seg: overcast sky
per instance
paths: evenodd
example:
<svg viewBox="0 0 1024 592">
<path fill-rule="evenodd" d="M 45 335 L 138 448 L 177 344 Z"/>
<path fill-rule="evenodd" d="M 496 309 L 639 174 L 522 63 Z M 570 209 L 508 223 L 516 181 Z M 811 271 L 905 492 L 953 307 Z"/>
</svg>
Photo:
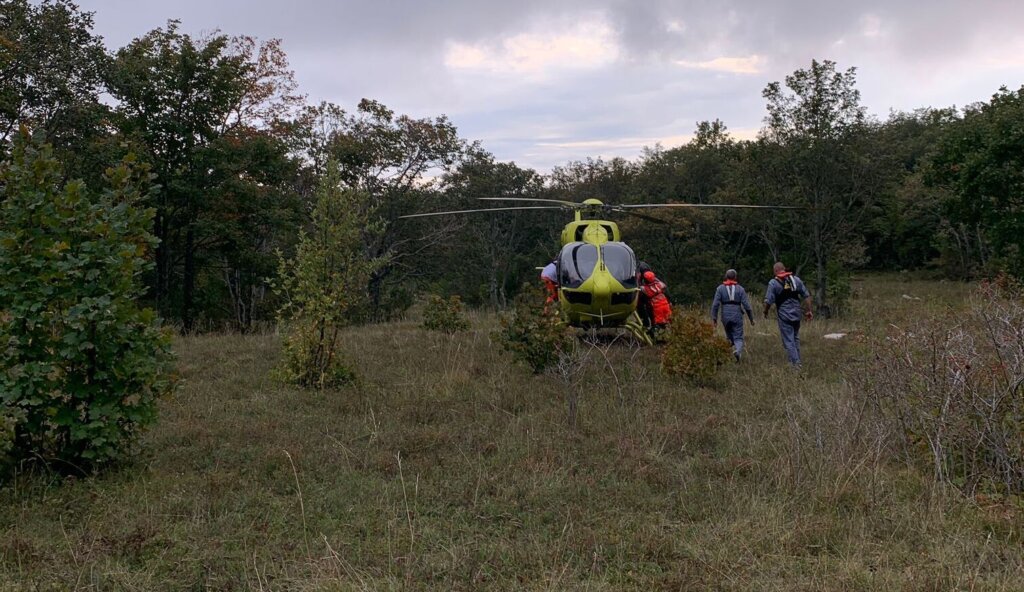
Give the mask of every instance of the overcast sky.
<svg viewBox="0 0 1024 592">
<path fill-rule="evenodd" d="M 302 92 L 313 102 L 328 100 L 350 110 L 364 97 L 378 100 L 397 112 L 418 117 L 448 115 L 465 139 L 478 140 L 497 157 L 545 172 L 557 165 L 590 157 L 636 157 L 645 145 L 671 147 L 686 142 L 699 120 L 722 119 L 736 137 L 754 137 L 765 114 L 762 88 L 816 58 L 835 60 L 841 69 L 856 65 L 863 103 L 876 115 L 926 106 L 941 107 L 987 100 L 1002 84 L 1017 90 L 1024 82 L 1024 2 L 1018 0 L 930 1 L 733 0 L 702 2 L 679 0 L 456 0 L 446 1 L 414 0 L 78 0 L 83 10 L 95 12 L 95 31 L 114 49 L 173 18 L 189 33 L 221 32 L 281 39 Z"/>
</svg>

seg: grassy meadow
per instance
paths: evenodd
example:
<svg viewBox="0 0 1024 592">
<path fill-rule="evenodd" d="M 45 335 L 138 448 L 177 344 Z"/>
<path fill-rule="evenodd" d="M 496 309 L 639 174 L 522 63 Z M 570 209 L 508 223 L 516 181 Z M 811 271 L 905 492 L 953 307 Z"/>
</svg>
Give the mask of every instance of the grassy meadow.
<svg viewBox="0 0 1024 592">
<path fill-rule="evenodd" d="M 37 470 L 19 475 L 0 488 L 0 590 L 915 590 L 1024 590 L 1024 508 L 1014 500 L 966 499 L 899 457 L 847 378 L 870 352 L 856 334 L 881 331 L 920 312 L 958 306 L 970 290 L 962 285 L 885 276 L 856 281 L 857 299 L 849 318 L 806 323 L 802 332 L 805 367 L 800 374 L 788 369 L 773 321 L 748 327 L 748 357 L 724 370 L 714 384 L 698 387 L 661 375 L 657 349 L 604 343 L 589 347 L 583 374 L 565 378 L 552 374 L 536 376 L 511 361 L 490 338 L 494 315 L 473 316 L 473 331 L 450 337 L 421 330 L 414 314 L 408 321 L 349 330 L 345 350 L 361 378 L 359 385 L 334 391 L 306 392 L 283 386 L 271 377 L 280 346 L 276 336 L 209 335 L 176 341 L 183 387 L 162 405 L 160 421 L 145 434 L 133 459 L 94 478 L 71 478 Z M 567 421 L 567 391 L 579 392 L 576 426 Z M 821 338 L 836 330 L 854 334 L 838 342 Z"/>
</svg>

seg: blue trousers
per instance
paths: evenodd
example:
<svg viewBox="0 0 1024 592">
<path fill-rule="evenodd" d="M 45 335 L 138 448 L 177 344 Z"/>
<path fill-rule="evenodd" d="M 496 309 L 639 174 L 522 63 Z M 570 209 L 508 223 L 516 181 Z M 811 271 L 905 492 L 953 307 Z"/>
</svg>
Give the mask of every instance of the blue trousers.
<svg viewBox="0 0 1024 592">
<path fill-rule="evenodd" d="M 732 345 L 736 354 L 742 355 L 744 344 L 744 324 L 743 319 L 741 316 L 738 320 L 734 319 L 727 320 L 723 319 L 723 327 L 727 338 Z"/>
<path fill-rule="evenodd" d="M 799 333 L 800 325 L 800 321 L 792 321 L 784 320 L 780 318 L 778 324 L 783 345 L 791 365 L 796 366 L 801 366 Z"/>
</svg>

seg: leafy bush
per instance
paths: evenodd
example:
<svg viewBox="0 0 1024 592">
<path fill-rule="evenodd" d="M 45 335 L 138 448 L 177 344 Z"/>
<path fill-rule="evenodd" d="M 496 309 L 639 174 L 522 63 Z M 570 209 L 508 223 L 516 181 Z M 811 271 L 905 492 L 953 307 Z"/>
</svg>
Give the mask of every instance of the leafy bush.
<svg viewBox="0 0 1024 592">
<path fill-rule="evenodd" d="M 0 408 L 0 467 L 4 467 L 12 464 L 14 460 L 16 429 L 19 423 L 17 416 L 17 410 L 6 406 Z"/>
<path fill-rule="evenodd" d="M 669 375 L 679 376 L 700 383 L 706 382 L 715 376 L 722 365 L 731 359 L 732 347 L 727 340 L 715 334 L 713 325 L 703 315 L 693 310 L 679 316 L 677 308 L 673 319 L 664 335 L 665 346 L 662 355 L 662 371 Z"/>
<path fill-rule="evenodd" d="M 1019 286 L 1005 280 L 982 285 L 970 300 L 967 310 L 936 314 L 916 321 L 903 328 L 893 327 L 887 336 L 874 341 L 875 358 L 852 377 L 894 425 L 894 431 L 904 435 L 908 455 L 931 465 L 936 479 L 952 483 L 971 494 L 980 486 L 989 485 L 1010 493 L 1024 493 L 1024 306 L 1024 296 Z"/>
<path fill-rule="evenodd" d="M 468 330 L 470 326 L 462 311 L 462 301 L 458 295 L 451 296 L 447 300 L 437 295 L 432 295 L 424 309 L 422 326 L 428 330 L 443 332 L 450 335 L 459 332 Z"/>
<path fill-rule="evenodd" d="M 511 312 L 500 316 L 500 327 L 494 334 L 504 350 L 512 354 L 513 358 L 529 367 L 536 375 L 559 363 L 562 352 L 569 352 L 575 345 L 575 338 L 569 328 L 562 320 L 556 305 L 545 305 L 545 295 L 542 289 L 532 285 L 524 285 Z"/>
<path fill-rule="evenodd" d="M 146 181 L 129 159 L 107 173 L 110 189 L 98 197 L 89 195 L 81 182 L 62 182 L 62 174 L 48 147 L 31 141 L 24 130 L 14 143 L 13 152 L 0 170 L 0 416 L 0 448 L 10 448 L 12 457 L 39 456 L 81 466 L 109 461 L 120 455 L 140 429 L 155 419 L 157 398 L 173 391 L 169 334 L 162 330 L 153 310 L 140 308 L 136 301 L 144 292 L 140 276 L 151 267 L 145 257 L 156 242 L 149 232 L 154 211 L 137 207 L 142 198 L 139 189 Z"/>
<path fill-rule="evenodd" d="M 367 286 L 372 273 L 382 265 L 382 259 L 366 259 L 361 252 L 361 233 L 368 228 L 365 194 L 354 190 L 343 190 L 337 164 L 331 161 L 318 189 L 317 201 L 312 214 L 310 233 L 301 232 L 295 256 L 291 260 L 279 255 L 279 274 L 274 286 L 281 292 L 283 304 L 279 312 L 279 320 L 285 327 L 284 360 L 280 372 L 285 380 L 304 387 L 325 388 L 340 385 L 354 380 L 356 374 L 341 359 L 341 330 L 359 317 L 367 304 Z"/>
<path fill-rule="evenodd" d="M 849 312 L 852 300 L 856 296 L 852 282 L 852 274 L 848 268 L 837 263 L 829 263 L 828 276 L 829 280 L 826 291 L 827 302 L 830 308 L 829 312 L 831 316 L 839 317 L 845 315 Z"/>
</svg>

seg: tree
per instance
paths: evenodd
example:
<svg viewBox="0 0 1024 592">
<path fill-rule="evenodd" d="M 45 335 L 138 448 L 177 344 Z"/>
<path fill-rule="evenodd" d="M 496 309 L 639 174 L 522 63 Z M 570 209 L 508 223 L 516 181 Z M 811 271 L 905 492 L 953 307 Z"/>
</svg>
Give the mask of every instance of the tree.
<svg viewBox="0 0 1024 592">
<path fill-rule="evenodd" d="M 728 262 L 735 265 L 735 258 L 746 243 L 740 235 L 735 249 L 731 247 L 733 226 L 725 223 L 736 213 L 706 210 L 666 209 L 649 212 L 669 224 L 657 224 L 650 221 L 628 218 L 620 225 L 639 256 L 654 267 L 658 276 L 670 284 L 673 301 L 701 301 L 712 291 Z M 727 188 L 736 158 L 737 148 L 724 123 L 716 120 L 698 122 L 693 139 L 684 145 L 667 150 L 660 149 L 646 150 L 640 162 L 634 183 L 635 195 L 632 200 L 643 203 L 717 203 L 721 192 Z"/>
<path fill-rule="evenodd" d="M 890 180 L 892 168 L 886 160 L 875 153 L 869 140 L 872 124 L 867 119 L 856 86 L 856 68 L 838 72 L 833 62 L 812 60 L 810 68 L 796 71 L 785 78 L 785 90 L 779 82 L 770 83 L 763 92 L 768 111 L 760 141 L 767 149 L 755 154 L 769 159 L 746 169 L 755 176 L 754 185 L 762 190 L 761 201 L 806 206 L 809 210 L 788 217 L 785 224 L 777 224 L 785 216 L 771 217 L 769 225 L 775 226 L 764 235 L 780 251 L 793 242 L 805 245 L 814 264 L 815 298 L 819 313 L 828 316 L 829 272 L 864 262 L 863 224 L 869 207 Z"/>
<path fill-rule="evenodd" d="M 284 373 L 286 379 L 305 387 L 325 388 L 342 384 L 350 380 L 355 374 L 341 359 L 340 334 L 343 328 L 359 318 L 361 309 L 367 302 L 367 287 L 374 271 L 383 264 L 382 260 L 364 258 L 360 247 L 362 233 L 372 226 L 365 213 L 364 203 L 370 198 L 366 193 L 343 187 L 339 167 L 329 160 L 317 194 L 317 199 L 310 222 L 310 233 L 300 232 L 296 254 L 290 260 L 280 256 L 277 286 L 284 301 L 278 317 L 286 326 Z"/>
<path fill-rule="evenodd" d="M 483 299 L 493 307 L 505 308 L 527 277 L 536 275 L 535 266 L 549 261 L 557 244 L 555 239 L 557 228 L 565 221 L 555 212 L 510 212 L 458 220 L 458 225 L 443 245 L 436 250 L 435 280 L 462 294 L 470 301 Z M 451 209 L 472 209 L 482 207 L 478 197 L 493 196 L 537 197 L 543 190 L 543 178 L 533 170 L 520 168 L 513 163 L 496 162 L 492 154 L 477 149 L 471 151 L 457 168 L 443 177 L 442 186 L 446 196 L 445 207 Z M 434 225 L 446 223 L 435 219 L 425 222 Z"/>
<path fill-rule="evenodd" d="M 137 305 L 145 290 L 139 279 L 155 240 L 148 230 L 153 211 L 142 207 L 147 174 L 129 160 L 108 171 L 109 190 L 95 197 L 78 181 L 63 184 L 62 173 L 48 146 L 30 140 L 24 131 L 14 142 L 12 156 L 0 169 L 0 344 L 0 414 L 14 417 L 15 455 L 36 455 L 77 465 L 105 462 L 116 458 L 143 427 L 155 419 L 157 399 L 173 390 L 169 336 L 162 331 L 155 313 Z"/>
<path fill-rule="evenodd" d="M 949 189 L 953 196 L 946 204 L 945 210 L 950 219 L 951 231 L 957 233 L 956 239 L 963 243 L 975 242 L 975 248 L 970 250 L 973 261 L 964 261 L 969 265 L 976 262 L 982 266 L 1006 270 L 1021 278 L 1024 274 L 1024 164 L 1024 87 L 1015 92 L 1002 87 L 989 102 L 971 106 L 965 110 L 962 120 L 951 125 L 939 144 L 928 179 L 931 184 Z"/>
<path fill-rule="evenodd" d="M 289 154 L 286 144 L 265 131 L 244 129 L 230 131 L 213 142 L 209 149 L 200 153 L 201 163 L 209 172 L 207 205 L 197 219 L 197 233 L 205 239 L 203 267 L 198 273 L 200 302 L 197 308 L 210 316 L 223 315 L 235 329 L 245 332 L 251 330 L 257 322 L 274 318 L 274 304 L 267 280 L 276 272 L 274 251 L 293 247 L 302 215 L 302 206 L 295 183 L 300 165 Z"/>
<path fill-rule="evenodd" d="M 931 186 L 924 182 L 931 156 L 947 127 L 958 119 L 954 109 L 928 109 L 891 113 L 887 121 L 874 131 L 873 143 L 877 152 L 891 158 L 896 169 L 895 181 L 881 193 L 871 209 L 866 227 L 867 254 L 873 267 L 885 269 L 914 269 L 930 264 L 938 257 L 943 246 L 941 236 L 948 223 L 943 215 L 943 204 L 948 198 L 946 190 Z"/>
<path fill-rule="evenodd" d="M 427 174 L 441 175 L 452 167 L 463 154 L 466 143 L 459 138 L 455 126 L 444 116 L 417 119 L 404 115 L 398 115 L 377 101 L 362 99 L 354 113 L 348 113 L 338 106 L 327 103 L 305 109 L 292 124 L 293 145 L 309 166 L 306 178 L 314 181 L 328 160 L 336 161 L 341 182 L 347 187 L 364 192 L 369 198 L 363 205 L 367 219 L 374 223 L 363 232 L 361 247 L 365 258 L 385 261 L 374 272 L 370 282 L 370 302 L 368 318 L 383 319 L 411 304 L 410 282 L 416 277 L 418 265 L 410 262 L 414 257 L 436 246 L 448 235 L 448 231 L 421 233 L 419 225 L 395 224 L 399 216 L 420 211 L 426 201 L 439 198 Z"/>
<path fill-rule="evenodd" d="M 155 233 L 161 241 L 157 251 L 153 294 L 159 308 L 166 312 L 176 311 L 185 331 L 191 331 L 196 320 L 197 284 L 204 267 L 210 265 L 224 235 L 203 231 L 222 226 L 203 223 L 211 212 L 221 208 L 220 223 L 231 218 L 223 214 L 223 189 L 238 185 L 226 181 L 226 174 L 258 183 L 266 157 L 274 155 L 276 167 L 286 166 L 287 152 L 284 147 L 266 152 L 238 149 L 245 143 L 258 138 L 265 143 L 283 142 L 276 134 L 278 123 L 298 102 L 287 61 L 276 40 L 258 45 L 249 37 L 230 37 L 217 33 L 199 40 L 179 32 L 177 21 L 170 21 L 166 28 L 152 31 L 118 51 L 107 81 L 112 96 L 117 100 L 116 113 L 122 135 L 139 147 L 146 160 L 150 162 L 162 188 L 156 201 Z M 239 160 L 247 155 L 259 157 L 248 163 Z M 231 272 L 251 272 L 234 268 Z"/>
<path fill-rule="evenodd" d="M 89 181 L 100 181 L 102 176 L 93 172 L 103 170 L 107 161 L 96 159 L 96 143 L 109 133 L 105 122 L 107 110 L 98 100 L 102 85 L 102 73 L 108 61 L 101 38 L 92 34 L 93 14 L 81 12 L 70 0 L 46 0 L 33 4 L 25 0 L 5 0 L 0 6 L 0 141 L 6 144 L 17 134 L 19 125 L 24 124 L 43 136 L 63 163 L 66 174 L 87 176 Z"/>
</svg>

